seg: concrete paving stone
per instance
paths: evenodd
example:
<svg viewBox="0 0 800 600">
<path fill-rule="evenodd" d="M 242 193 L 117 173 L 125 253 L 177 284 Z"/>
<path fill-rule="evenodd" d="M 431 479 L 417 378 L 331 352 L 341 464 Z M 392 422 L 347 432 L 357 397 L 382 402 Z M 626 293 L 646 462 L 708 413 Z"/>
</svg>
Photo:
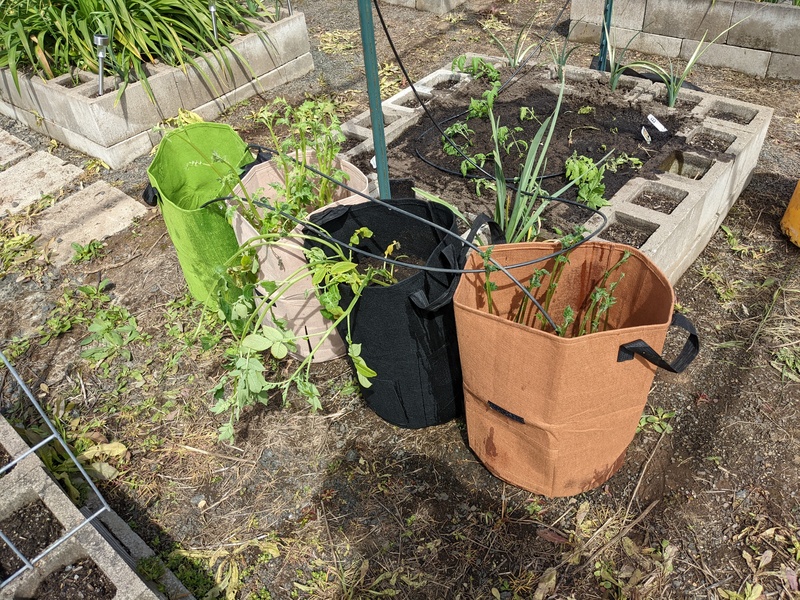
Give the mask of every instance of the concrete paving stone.
<svg viewBox="0 0 800 600">
<path fill-rule="evenodd" d="M 0 174 L 0 216 L 7 212 L 14 214 L 22 211 L 44 195 L 55 193 L 70 183 L 80 175 L 83 170 L 48 153 L 40 151 L 10 167 Z"/>
<path fill-rule="evenodd" d="M 12 162 L 21 158 L 33 152 L 32 147 L 25 142 L 14 136 L 4 130 L 0 130 L 0 168 L 3 168 Z"/>
<path fill-rule="evenodd" d="M 87 244 L 93 240 L 102 240 L 123 230 L 130 226 L 135 218 L 143 216 L 148 210 L 144 205 L 117 189 L 100 180 L 81 191 L 70 196 L 39 215 L 31 228 L 25 232 L 40 236 L 36 243 L 42 247 L 50 241 L 51 259 L 54 264 L 63 265 L 69 262 L 73 254 L 72 243 Z"/>
</svg>

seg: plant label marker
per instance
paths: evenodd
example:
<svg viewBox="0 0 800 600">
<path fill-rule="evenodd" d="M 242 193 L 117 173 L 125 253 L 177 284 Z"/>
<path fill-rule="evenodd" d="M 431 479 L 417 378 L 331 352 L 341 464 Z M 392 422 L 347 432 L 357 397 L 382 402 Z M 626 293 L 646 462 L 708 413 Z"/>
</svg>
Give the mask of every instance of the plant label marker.
<svg viewBox="0 0 800 600">
<path fill-rule="evenodd" d="M 647 118 L 650 123 L 660 132 L 665 133 L 669 130 L 652 114 L 648 114 Z"/>
<path fill-rule="evenodd" d="M 653 141 L 650 135 L 645 126 L 642 126 L 641 130 L 641 134 L 645 141 L 649 144 Z"/>
</svg>

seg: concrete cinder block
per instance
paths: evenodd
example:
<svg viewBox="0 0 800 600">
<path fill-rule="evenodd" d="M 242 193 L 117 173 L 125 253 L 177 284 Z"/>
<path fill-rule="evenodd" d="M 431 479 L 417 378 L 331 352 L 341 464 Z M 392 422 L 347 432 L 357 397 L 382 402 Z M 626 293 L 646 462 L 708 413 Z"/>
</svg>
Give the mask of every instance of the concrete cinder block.
<svg viewBox="0 0 800 600">
<path fill-rule="evenodd" d="M 10 456 L 9 462 L 0 466 L 5 466 L 16 460 L 16 464 L 12 467 L 3 472 L 0 476 L 0 481 L 6 480 L 6 485 L 14 485 L 9 483 L 14 478 L 20 477 L 25 473 L 32 469 L 39 468 L 40 463 L 37 456 L 30 452 L 30 448 L 1 414 L 0 417 L 0 444 Z"/>
<path fill-rule="evenodd" d="M 757 77 L 765 77 L 770 60 L 770 53 L 765 51 L 728 45 L 714 44 L 710 46 L 704 43 L 703 55 L 696 61 L 700 64 L 711 66 L 733 68 L 738 71 Z M 680 57 L 688 60 L 694 53 L 699 43 L 695 40 L 685 39 L 681 46 Z"/>
<path fill-rule="evenodd" d="M 69 184 L 81 174 L 81 169 L 58 158 L 46 152 L 36 152 L 35 154 L 0 173 L 0 215 L 7 212 L 14 214 L 22 211 L 45 194 L 53 194 Z"/>
<path fill-rule="evenodd" d="M 644 13 L 641 0 L 618 0 L 613 6 L 611 26 L 629 29 L 641 30 L 644 22 Z M 573 0 L 570 9 L 570 20 L 573 26 L 579 23 L 603 26 L 605 0 Z"/>
<path fill-rule="evenodd" d="M 464 3 L 466 0 L 416 0 L 415 6 L 416 10 L 430 12 L 438 15 L 442 15 L 454 9 Z"/>
<path fill-rule="evenodd" d="M 647 32 L 661 35 L 699 40 L 706 34 L 706 40 L 714 39 L 733 23 L 732 18 L 735 3 L 724 0 L 718 0 L 714 3 L 710 2 L 691 0 L 647 0 L 643 30 Z M 717 43 L 725 43 L 727 34 L 723 34 Z"/>
<path fill-rule="evenodd" d="M 746 19 L 728 33 L 727 43 L 738 46 L 764 50 L 774 51 L 786 54 L 800 55 L 800 11 L 797 7 L 775 4 L 736 1 L 731 23 Z"/>
<path fill-rule="evenodd" d="M 800 56 L 796 55 L 792 55 L 773 52 L 770 59 L 769 65 L 767 69 L 767 77 L 773 78 L 784 79 L 800 80 Z"/>
<path fill-rule="evenodd" d="M 39 500 L 50 510 L 66 532 L 75 531 L 69 539 L 57 545 L 53 544 L 45 556 L 35 563 L 33 570 L 26 571 L 0 590 L 0 600 L 9 600 L 13 598 L 33 598 L 40 583 L 54 571 L 87 557 L 91 558 L 116 587 L 117 591 L 115 598 L 121 600 L 158 600 L 158 596 L 135 574 L 76 508 L 59 487 L 44 471 L 38 462 L 36 468 L 29 469 L 20 475 L 15 475 L 16 469 L 8 476 L 0 479 L 0 519 L 6 518 L 26 505 Z"/>
<path fill-rule="evenodd" d="M 148 209 L 141 203 L 103 181 L 99 181 L 57 203 L 38 218 L 26 232 L 39 236 L 36 244 L 48 246 L 52 253 L 51 258 L 53 263 L 60 266 L 69 263 L 73 254 L 72 243 L 85 245 L 94 240 L 102 240 L 128 228 L 135 219 L 146 214 Z"/>
</svg>

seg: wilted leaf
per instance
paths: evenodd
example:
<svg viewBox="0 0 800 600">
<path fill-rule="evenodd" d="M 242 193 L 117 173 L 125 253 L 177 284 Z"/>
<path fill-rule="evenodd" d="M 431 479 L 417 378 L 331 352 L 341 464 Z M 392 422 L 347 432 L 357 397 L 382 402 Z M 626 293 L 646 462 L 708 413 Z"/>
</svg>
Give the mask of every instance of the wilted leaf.
<svg viewBox="0 0 800 600">
<path fill-rule="evenodd" d="M 797 573 L 792 569 L 786 566 L 785 571 L 785 575 L 787 583 L 791 591 L 798 591 L 798 580 Z"/>
<path fill-rule="evenodd" d="M 537 536 L 543 539 L 552 543 L 559 544 L 570 544 L 569 540 L 561 534 L 549 529 L 541 528 L 537 530 Z"/>
<path fill-rule="evenodd" d="M 557 573 L 556 569 L 551 567 L 546 570 L 541 577 L 534 593 L 533 600 L 543 600 L 554 592 L 557 581 Z"/>
<path fill-rule="evenodd" d="M 98 444 L 81 453 L 77 458 L 83 462 L 91 461 L 95 457 L 103 455 L 112 456 L 123 456 L 127 451 L 127 447 L 123 444 L 119 442 L 111 442 L 113 443 Z"/>
<path fill-rule="evenodd" d="M 119 471 L 108 463 L 104 462 L 94 462 L 86 469 L 98 479 L 108 481 L 112 480 L 119 475 Z"/>
</svg>

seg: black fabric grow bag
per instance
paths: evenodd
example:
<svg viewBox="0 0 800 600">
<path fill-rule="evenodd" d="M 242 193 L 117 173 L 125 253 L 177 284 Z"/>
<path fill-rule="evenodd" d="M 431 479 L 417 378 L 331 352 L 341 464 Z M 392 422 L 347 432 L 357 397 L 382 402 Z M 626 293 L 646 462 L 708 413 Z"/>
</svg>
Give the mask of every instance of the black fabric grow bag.
<svg viewBox="0 0 800 600">
<path fill-rule="evenodd" d="M 389 423 L 406 428 L 420 428 L 443 423 L 463 412 L 463 391 L 452 298 L 460 275 L 416 270 L 412 275 L 388 287 L 371 286 L 364 290 L 351 315 L 350 333 L 352 342 L 362 344 L 361 355 L 378 376 L 371 379 L 371 387 L 362 389 L 363 396 L 372 410 Z M 464 244 L 454 237 L 423 223 L 374 203 L 369 203 L 333 208 L 313 217 L 312 222 L 326 230 L 334 240 L 347 243 L 356 229 L 367 226 L 375 235 L 363 241 L 358 247 L 382 257 L 388 245 L 398 241 L 401 249 L 394 256 L 403 261 L 450 269 L 462 268 L 465 252 Z M 454 214 L 444 206 L 413 199 L 401 199 L 391 202 L 395 206 L 455 232 L 456 224 Z M 340 286 L 343 307 L 352 301 L 353 293 L 349 286 Z M 338 327 L 342 338 L 346 338 L 348 326 L 344 322 Z M 358 262 L 368 259 L 354 252 L 354 260 Z"/>
</svg>

